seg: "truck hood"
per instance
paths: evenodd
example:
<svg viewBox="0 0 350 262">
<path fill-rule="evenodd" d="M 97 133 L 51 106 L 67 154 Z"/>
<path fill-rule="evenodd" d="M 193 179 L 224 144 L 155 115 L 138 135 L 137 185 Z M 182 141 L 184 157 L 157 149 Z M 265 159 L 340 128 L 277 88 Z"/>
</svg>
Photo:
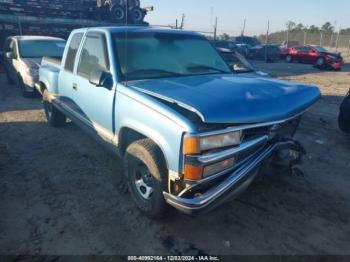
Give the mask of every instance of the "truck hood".
<svg viewBox="0 0 350 262">
<path fill-rule="evenodd" d="M 320 91 L 317 87 L 289 82 L 265 78 L 237 76 L 229 74 L 222 75 L 213 75 L 158 79 L 133 81 L 128 84 L 140 91 L 149 95 L 168 102 L 176 104 L 199 115 L 204 123 L 220 123 L 245 124 L 266 122 L 283 120 L 291 117 L 304 111 L 319 99 L 320 95 Z"/>
</svg>

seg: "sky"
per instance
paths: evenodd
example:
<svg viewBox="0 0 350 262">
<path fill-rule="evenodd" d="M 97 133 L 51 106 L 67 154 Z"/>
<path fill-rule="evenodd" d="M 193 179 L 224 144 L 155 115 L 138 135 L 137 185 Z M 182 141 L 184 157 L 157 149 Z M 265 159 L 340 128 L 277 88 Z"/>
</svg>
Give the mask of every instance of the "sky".
<svg viewBox="0 0 350 262">
<path fill-rule="evenodd" d="M 148 6 L 153 5 L 155 10 L 147 15 L 146 20 L 153 25 L 174 25 L 177 18 L 181 20 L 182 13 L 185 13 L 185 29 L 207 32 L 211 32 L 213 27 L 214 22 L 216 15 L 218 18 L 218 34 L 227 33 L 230 35 L 236 35 L 241 33 L 245 18 L 246 20 L 245 35 L 254 35 L 266 33 L 268 20 L 270 21 L 270 32 L 285 29 L 285 24 L 289 20 L 306 25 L 315 25 L 321 27 L 324 23 L 328 21 L 335 25 L 336 29 L 350 27 L 350 0 L 242 0 L 141 0 L 142 6 Z"/>
</svg>

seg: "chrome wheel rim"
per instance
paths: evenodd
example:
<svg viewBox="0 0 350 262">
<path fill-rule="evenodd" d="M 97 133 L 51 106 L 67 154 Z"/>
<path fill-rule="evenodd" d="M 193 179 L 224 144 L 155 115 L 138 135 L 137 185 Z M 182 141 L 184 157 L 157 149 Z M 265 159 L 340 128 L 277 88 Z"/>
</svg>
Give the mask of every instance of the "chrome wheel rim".
<svg viewBox="0 0 350 262">
<path fill-rule="evenodd" d="M 151 199 L 154 191 L 153 184 L 153 179 L 152 175 L 147 167 L 143 164 L 140 164 L 135 168 L 134 183 L 137 191 L 142 198 L 142 199 L 147 200 Z"/>
<path fill-rule="evenodd" d="M 323 64 L 324 63 L 322 58 L 319 58 L 317 61 L 317 65 L 322 66 Z"/>
</svg>

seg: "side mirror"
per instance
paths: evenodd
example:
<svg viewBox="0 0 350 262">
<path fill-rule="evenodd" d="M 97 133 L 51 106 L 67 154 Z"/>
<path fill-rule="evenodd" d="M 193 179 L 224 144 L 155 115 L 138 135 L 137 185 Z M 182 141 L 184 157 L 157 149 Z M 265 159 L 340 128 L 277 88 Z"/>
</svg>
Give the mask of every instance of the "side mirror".
<svg viewBox="0 0 350 262">
<path fill-rule="evenodd" d="M 94 85 L 98 87 L 104 87 L 110 89 L 112 85 L 112 79 L 110 74 L 101 70 L 93 70 L 90 74 L 89 78 L 89 82 Z"/>
<path fill-rule="evenodd" d="M 6 58 L 11 60 L 16 58 L 16 56 L 14 52 L 6 52 L 5 57 L 6 55 Z"/>
</svg>

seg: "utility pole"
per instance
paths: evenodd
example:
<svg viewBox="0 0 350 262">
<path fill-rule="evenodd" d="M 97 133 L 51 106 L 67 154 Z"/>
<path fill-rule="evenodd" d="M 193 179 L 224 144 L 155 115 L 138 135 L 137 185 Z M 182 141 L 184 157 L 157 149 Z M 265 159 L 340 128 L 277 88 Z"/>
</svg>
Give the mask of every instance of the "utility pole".
<svg viewBox="0 0 350 262">
<path fill-rule="evenodd" d="M 349 57 L 350 55 L 350 37 L 349 35 L 349 39 L 348 48 L 347 57 Z"/>
<path fill-rule="evenodd" d="M 246 19 L 244 19 L 243 27 L 241 32 L 241 36 L 244 36 L 245 32 L 246 24 Z"/>
<path fill-rule="evenodd" d="M 20 21 L 20 16 L 17 16 L 19 31 L 19 35 L 23 35 L 22 28 L 21 19 Z"/>
<path fill-rule="evenodd" d="M 270 23 L 268 19 L 267 30 L 265 44 L 265 62 L 268 62 L 268 45 L 269 37 Z"/>
<path fill-rule="evenodd" d="M 323 46 L 323 32 L 321 29 L 320 36 L 320 46 Z"/>
<path fill-rule="evenodd" d="M 217 36 L 217 29 L 218 19 L 216 16 L 215 20 L 214 31 L 214 40 L 216 40 Z"/>
<path fill-rule="evenodd" d="M 177 30 L 178 28 L 178 19 L 176 19 L 176 21 L 175 26 Z"/>
<path fill-rule="evenodd" d="M 336 53 L 338 50 L 338 45 L 340 34 L 341 28 L 339 28 L 338 34 L 337 34 L 335 46 L 336 48 Z"/>
<path fill-rule="evenodd" d="M 185 15 L 186 14 L 182 14 L 182 16 L 180 28 L 182 31 L 184 29 Z"/>
<path fill-rule="evenodd" d="M 307 32 L 305 29 L 304 34 L 304 45 L 306 45 L 307 41 Z"/>
<path fill-rule="evenodd" d="M 288 23 L 287 28 L 286 41 L 287 49 L 289 45 L 289 37 L 290 27 L 290 23 Z"/>
</svg>

